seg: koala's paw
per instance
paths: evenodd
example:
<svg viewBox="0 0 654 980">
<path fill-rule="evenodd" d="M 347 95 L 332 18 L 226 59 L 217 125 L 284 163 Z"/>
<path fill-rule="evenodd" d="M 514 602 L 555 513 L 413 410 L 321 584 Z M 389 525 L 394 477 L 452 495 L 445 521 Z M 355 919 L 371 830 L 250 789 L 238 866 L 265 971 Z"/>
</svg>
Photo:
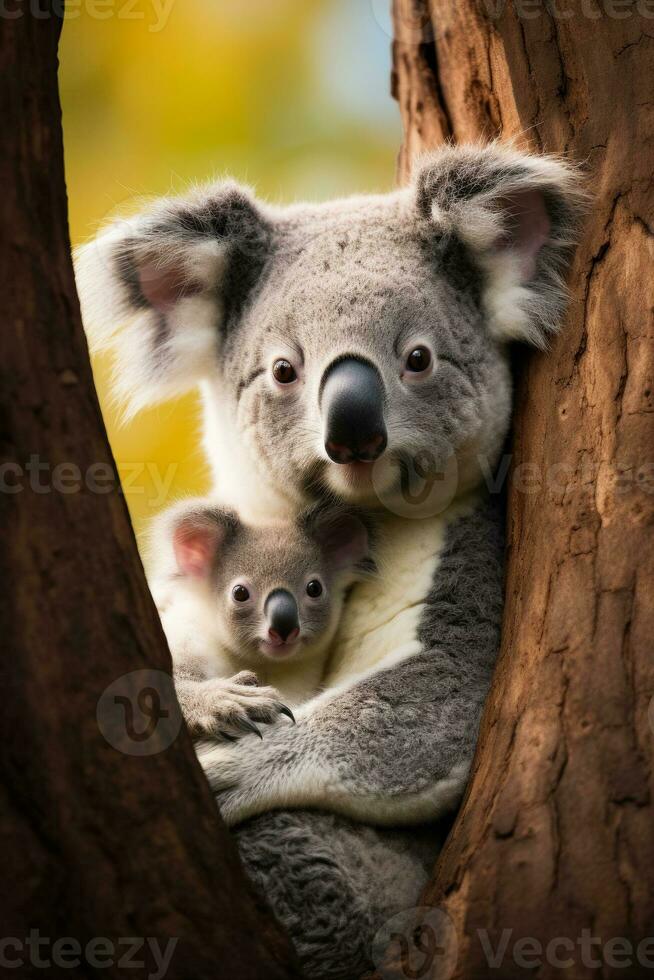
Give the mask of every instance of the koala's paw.
<svg viewBox="0 0 654 980">
<path fill-rule="evenodd" d="M 180 703 L 191 733 L 196 738 L 209 736 L 227 741 L 233 741 L 247 734 L 254 734 L 263 739 L 263 735 L 257 723 L 272 724 L 283 714 L 294 722 L 292 711 L 282 702 L 278 691 L 271 687 L 260 687 L 255 673 L 244 671 L 229 679 L 217 678 L 187 686 L 180 698 Z"/>
</svg>

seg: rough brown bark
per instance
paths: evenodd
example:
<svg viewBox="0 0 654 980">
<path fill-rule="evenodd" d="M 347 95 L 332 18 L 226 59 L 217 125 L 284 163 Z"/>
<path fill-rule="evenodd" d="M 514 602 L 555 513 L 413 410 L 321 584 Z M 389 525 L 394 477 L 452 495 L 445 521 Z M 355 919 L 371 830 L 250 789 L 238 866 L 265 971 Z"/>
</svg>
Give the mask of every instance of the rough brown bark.
<svg viewBox="0 0 654 980">
<path fill-rule="evenodd" d="M 1 687 L 2 695 L 0 846 L 3 863 L 1 934 L 24 945 L 2 944 L 2 974 L 22 955 L 23 965 L 11 975 L 42 976 L 34 956 L 52 960 L 54 940 L 68 936 L 82 945 L 92 938 L 153 937 L 178 939 L 168 978 L 284 978 L 299 975 L 292 963 L 289 944 L 243 876 L 234 846 L 221 822 L 184 730 L 164 752 L 143 756 L 117 751 L 102 735 L 95 716 L 99 698 L 109 683 L 138 668 L 152 668 L 169 675 L 171 666 L 163 635 L 146 585 L 125 505 L 119 491 L 106 492 L 117 480 L 94 389 L 76 296 L 70 258 L 56 73 L 59 20 L 43 3 L 40 18 L 29 14 L 27 4 L 17 4 L 18 16 L 0 19 L 0 55 L 4 68 L 0 99 L 1 266 L 4 311 L 0 341 L 0 441 L 2 461 L 0 577 Z M 105 467 L 92 473 L 105 492 L 70 491 L 76 471 L 54 471 L 61 462 L 79 467 L 83 481 L 93 463 Z M 128 949 L 120 944 L 106 976 L 146 977 L 154 970 L 151 956 L 140 969 L 116 964 Z M 78 968 L 61 970 L 63 976 L 96 976 L 83 954 Z M 34 950 L 24 944 L 33 929 L 50 942 Z M 163 709 L 175 711 L 170 685 L 161 691 Z M 169 720 L 153 737 L 166 747 Z M 138 683 L 121 682 L 123 694 L 136 695 Z"/>
<path fill-rule="evenodd" d="M 429 4 L 395 0 L 394 86 L 407 130 L 400 168 L 406 177 L 412 154 L 446 139 L 515 138 L 524 148 L 565 153 L 586 166 L 595 200 L 571 274 L 572 303 L 564 328 L 547 355 L 524 356 L 520 364 L 509 500 L 507 595 L 502 652 L 484 719 L 470 789 L 423 903 L 443 909 L 455 924 L 432 959 L 413 952 L 421 976 L 471 978 L 651 976 L 654 944 L 648 946 L 649 966 L 633 954 L 628 968 L 624 957 L 594 943 L 590 954 L 582 952 L 584 929 L 603 943 L 622 936 L 633 948 L 654 932 L 653 696 L 654 692 L 654 418 L 653 413 L 654 217 L 654 9 L 644 4 L 567 0 L 551 4 L 435 0 Z M 512 930 L 502 965 L 490 968 L 478 930 L 487 930 L 494 950 L 506 930 Z M 521 966 L 514 943 L 532 936 L 544 949 L 526 958 L 541 968 Z M 390 953 L 384 977 L 406 977 L 396 947 Z M 557 936 L 573 942 L 556 947 L 545 948 Z M 448 964 L 457 946 L 456 967 Z"/>
</svg>

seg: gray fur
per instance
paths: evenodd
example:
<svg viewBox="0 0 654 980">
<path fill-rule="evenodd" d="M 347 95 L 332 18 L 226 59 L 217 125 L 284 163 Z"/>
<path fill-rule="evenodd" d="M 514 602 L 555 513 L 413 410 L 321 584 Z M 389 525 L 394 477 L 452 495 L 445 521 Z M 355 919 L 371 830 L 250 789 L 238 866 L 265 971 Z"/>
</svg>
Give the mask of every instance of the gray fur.
<svg viewBox="0 0 654 980">
<path fill-rule="evenodd" d="M 293 752 L 305 738 L 313 751 L 337 755 L 350 770 L 354 790 L 364 792 L 402 793 L 414 791 L 450 769 L 454 759 L 472 755 L 481 708 L 498 646 L 502 601 L 501 500 L 489 501 L 477 514 L 453 524 L 421 628 L 427 644 L 424 654 L 372 679 L 335 701 L 318 724 L 328 737 L 318 744 L 318 735 L 303 728 L 270 730 L 264 739 L 262 765 L 279 765 L 283 752 Z M 442 842 L 442 824 L 402 832 L 362 826 L 343 817 L 298 811 L 264 814 L 236 828 L 236 837 L 245 867 L 293 938 L 308 980 L 351 980 L 371 968 L 372 938 L 384 922 L 398 912 L 415 904 L 433 866 Z M 230 806 L 230 790 L 222 793 L 222 803 Z"/>
<path fill-rule="evenodd" d="M 425 216 L 429 215 L 444 228 L 462 238 L 480 255 L 488 276 L 493 276 L 492 262 L 484 261 L 494 249 L 488 247 L 500 231 L 503 247 L 514 245 L 526 229 L 519 217 L 530 195 L 541 196 L 551 225 L 539 248 L 537 260 L 528 278 L 528 289 L 516 300 L 523 314 L 516 338 L 524 339 L 541 348 L 546 346 L 547 334 L 558 329 L 567 294 L 562 277 L 570 261 L 587 200 L 576 170 L 569 166 L 562 168 L 559 161 L 543 156 L 528 156 L 516 152 L 472 146 L 446 148 L 433 157 L 427 156 L 418 171 L 416 189 L 418 210 Z"/>
<path fill-rule="evenodd" d="M 301 227 L 287 218 L 279 220 L 268 274 L 260 282 L 243 319 L 242 331 L 225 339 L 221 395 L 238 404 L 238 416 L 263 485 L 272 482 L 301 497 L 343 491 L 334 481 L 324 452 L 317 383 L 330 361 L 351 352 L 368 358 L 380 368 L 386 387 L 389 424 L 389 450 L 384 462 L 390 497 L 399 483 L 399 457 L 431 452 L 437 467 L 443 467 L 454 449 L 461 450 L 462 470 L 467 465 L 466 448 L 472 441 L 491 457 L 497 452 L 507 424 L 510 404 L 506 363 L 500 346 L 488 339 L 479 302 L 480 276 L 460 242 L 435 236 L 432 224 L 404 216 L 404 199 L 397 198 L 374 215 L 332 212 L 319 206 L 305 214 Z M 406 350 L 419 339 L 425 339 L 434 349 L 439 365 L 433 376 L 411 390 L 409 403 L 399 376 Z M 306 372 L 296 391 L 280 391 L 270 384 L 270 372 L 255 373 L 256 366 L 285 354 Z M 367 489 L 353 498 L 368 505 L 378 505 L 377 498 Z M 457 285 L 451 283 L 447 270 L 456 263 Z M 479 476 L 473 471 L 465 477 L 473 485 Z M 242 378 L 254 378 L 244 389 Z M 244 336 L 254 338 L 244 347 Z"/>
<path fill-rule="evenodd" d="M 271 525 L 252 526 L 241 521 L 236 513 L 218 506 L 209 499 L 193 499 L 174 506 L 159 516 L 153 536 L 160 566 L 154 573 L 156 579 L 167 578 L 173 586 L 183 579 L 204 588 L 224 647 L 254 670 L 261 659 L 260 644 L 267 639 L 266 600 L 273 590 L 284 589 L 294 596 L 299 611 L 301 643 L 310 645 L 326 640 L 333 634 L 347 589 L 358 579 L 373 571 L 371 521 L 351 507 L 314 507 L 301 513 L 297 519 Z M 172 544 L 178 534 L 181 538 L 200 537 L 208 549 L 207 566 L 200 574 L 196 568 L 195 581 L 176 565 Z M 246 585 L 249 597 L 246 602 L 235 602 L 232 593 L 236 584 Z M 323 591 L 316 599 L 307 596 L 307 585 L 312 579 L 320 582 Z"/>
<path fill-rule="evenodd" d="M 356 980 L 371 968 L 371 939 L 390 917 L 413 905 L 431 873 L 437 851 L 443 840 L 445 825 L 416 828 L 410 833 L 366 827 L 335 815 L 306 811 L 268 813 L 244 824 L 235 831 L 240 854 L 250 877 L 266 897 L 276 916 L 293 937 L 304 975 L 309 980 Z"/>
<path fill-rule="evenodd" d="M 260 204 L 234 187 L 213 186 L 108 231 L 77 257 L 84 321 L 100 343 L 114 342 L 118 355 L 117 390 L 139 406 L 201 382 L 205 404 L 205 442 L 222 502 L 258 519 L 296 512 L 307 500 L 333 496 L 401 515 L 412 466 L 438 476 L 455 464 L 455 497 L 478 492 L 483 473 L 494 466 L 509 427 L 511 400 L 508 341 L 524 340 L 543 348 L 565 302 L 564 270 L 582 203 L 574 171 L 562 162 L 497 146 L 446 148 L 419 161 L 411 187 L 386 195 L 280 208 Z M 231 823 L 263 813 L 236 833 L 247 868 L 292 934 L 309 978 L 339 980 L 355 976 L 369 955 L 372 934 L 392 906 L 398 878 L 411 882 L 402 902 L 415 902 L 421 879 L 415 831 L 392 832 L 362 825 L 432 820 L 461 797 L 497 649 L 500 618 L 501 540 L 497 510 L 484 503 L 449 526 L 441 559 L 423 603 L 413 651 L 307 704 L 296 728 L 272 726 L 260 744 L 248 736 L 232 746 L 210 745 L 203 756 L 224 815 Z M 388 448 L 365 477 L 329 461 L 319 395 L 321 379 L 336 359 L 354 355 L 373 364 L 383 384 Z M 406 373 L 407 352 L 420 343 L 434 355 L 430 370 L 416 379 Z M 291 361 L 298 381 L 279 387 L 271 371 L 277 358 Z M 134 299 L 133 282 L 152 299 L 148 307 Z M 134 322 L 117 332 L 117 317 L 134 313 Z M 296 813 L 264 812 L 291 805 Z M 333 814 L 307 814 L 307 805 Z"/>
<path fill-rule="evenodd" d="M 205 670 L 195 670 L 195 664 L 189 658 L 185 658 L 179 663 L 175 663 L 174 678 L 176 695 L 186 724 L 192 737 L 212 737 L 220 740 L 233 741 L 255 731 L 261 738 L 258 724 L 268 724 L 279 721 L 284 714 L 288 716 L 289 708 L 281 701 L 279 692 L 273 687 L 260 685 L 257 675 L 250 671 L 242 671 L 230 677 L 207 677 Z"/>
<path fill-rule="evenodd" d="M 276 726 L 269 730 L 253 758 L 246 738 L 239 746 L 229 747 L 229 758 L 220 757 L 214 752 L 200 753 L 209 782 L 219 790 L 218 799 L 224 818 L 233 823 L 235 814 L 258 812 L 262 796 L 267 808 L 275 804 L 269 789 L 283 778 L 278 806 L 293 802 L 294 778 L 305 794 L 303 774 L 308 770 L 323 774 L 328 787 L 333 784 L 331 808 L 347 815 L 357 815 L 357 800 L 372 807 L 371 819 L 385 824 L 384 806 L 391 800 L 418 794 L 446 779 L 462 760 L 471 760 L 480 716 L 499 643 L 502 605 L 502 547 L 500 502 L 495 498 L 467 517 L 450 524 L 438 571 L 420 623 L 422 653 L 371 675 L 333 699 L 320 703 L 294 727 Z M 319 783 L 315 792 L 325 791 Z"/>
<path fill-rule="evenodd" d="M 255 527 L 242 522 L 234 512 L 220 507 L 208 498 L 184 500 L 160 514 L 151 530 L 151 549 L 155 555 L 152 584 L 172 652 L 176 690 L 184 718 L 193 737 L 212 736 L 231 742 L 251 731 L 260 736 L 256 723 L 273 723 L 283 714 L 293 717 L 276 688 L 258 685 L 257 675 L 284 676 L 283 671 L 314 661 L 317 680 L 321 679 L 327 651 L 335 633 L 349 586 L 374 572 L 372 522 L 350 506 L 314 506 L 293 520 Z M 294 598 L 297 612 L 297 636 L 288 644 L 271 642 L 268 597 L 281 589 Z M 184 626 L 189 622 L 192 639 L 178 646 L 180 616 Z M 321 586 L 318 596 L 308 595 L 309 582 Z M 234 596 L 235 588 L 245 590 L 247 598 L 239 602 Z"/>
</svg>

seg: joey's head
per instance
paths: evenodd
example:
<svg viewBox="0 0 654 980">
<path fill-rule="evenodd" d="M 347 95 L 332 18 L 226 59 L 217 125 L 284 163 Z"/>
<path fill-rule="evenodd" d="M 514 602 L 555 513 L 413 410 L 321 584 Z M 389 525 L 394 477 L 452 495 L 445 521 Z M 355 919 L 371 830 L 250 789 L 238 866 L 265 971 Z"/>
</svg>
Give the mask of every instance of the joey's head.
<svg viewBox="0 0 654 980">
<path fill-rule="evenodd" d="M 574 172 L 562 162 L 493 145 L 485 147 L 447 147 L 418 161 L 411 186 L 390 194 L 284 208 L 267 206 L 236 184 L 213 185 L 184 199 L 161 202 L 148 213 L 115 225 L 79 252 L 77 268 L 85 322 L 101 341 L 114 341 L 118 351 L 117 386 L 138 407 L 201 381 L 206 398 L 206 443 L 222 500 L 247 510 L 253 494 L 270 501 L 277 494 L 297 504 L 326 495 L 402 513 L 426 495 L 427 509 L 439 504 L 430 495 L 450 497 L 474 486 L 495 462 L 507 432 L 512 404 L 508 346 L 514 340 L 544 348 L 548 333 L 556 329 L 566 296 L 561 277 L 570 258 L 573 232 L 582 202 Z"/>
<path fill-rule="evenodd" d="M 199 501 L 188 501 L 171 509 L 160 521 L 159 536 L 166 541 L 174 559 L 174 575 L 184 577 L 213 608 L 220 639 L 232 653 L 255 663 L 261 656 L 275 661 L 296 660 L 326 648 L 338 624 L 347 587 L 374 568 L 370 554 L 369 524 L 355 511 L 323 507 L 305 511 L 295 521 L 256 527 L 243 524 L 234 513 Z"/>
</svg>

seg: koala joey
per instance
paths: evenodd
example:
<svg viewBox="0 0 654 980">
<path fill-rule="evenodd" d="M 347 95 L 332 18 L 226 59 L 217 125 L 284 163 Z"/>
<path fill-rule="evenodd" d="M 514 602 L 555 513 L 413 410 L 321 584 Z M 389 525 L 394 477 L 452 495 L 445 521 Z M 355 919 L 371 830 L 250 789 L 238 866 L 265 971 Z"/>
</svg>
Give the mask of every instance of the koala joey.
<svg viewBox="0 0 654 980">
<path fill-rule="evenodd" d="M 327 656 L 349 587 L 375 569 L 371 556 L 370 522 L 351 508 L 315 507 L 301 513 L 295 520 L 262 526 L 247 525 L 233 512 L 206 500 L 187 500 L 169 509 L 156 520 L 153 537 L 158 559 L 152 585 L 173 657 L 175 680 L 180 705 L 192 734 L 232 740 L 249 732 L 262 736 L 256 723 L 272 723 L 283 713 L 295 721 L 288 704 L 295 706 L 317 692 L 324 674 Z"/>
<path fill-rule="evenodd" d="M 252 735 L 206 747 L 200 757 L 225 819 L 233 825 L 257 817 L 236 831 L 244 865 L 290 930 L 308 977 L 352 977 L 369 967 L 371 935 L 396 902 L 414 905 L 422 883 L 409 830 L 400 838 L 385 830 L 430 821 L 456 806 L 464 791 L 499 643 L 502 602 L 502 507 L 488 488 L 508 433 L 512 403 L 511 344 L 523 342 L 544 350 L 566 304 L 564 280 L 583 203 L 576 171 L 563 161 L 496 145 L 445 147 L 416 160 L 411 184 L 386 194 L 283 207 L 260 201 L 247 189 L 231 182 L 208 185 L 182 198 L 159 201 L 142 214 L 112 224 L 77 255 L 81 309 L 92 343 L 115 348 L 117 390 L 135 410 L 198 384 L 204 401 L 204 446 L 213 468 L 215 497 L 250 520 L 269 522 L 295 514 L 316 499 L 355 504 L 378 513 L 381 529 L 377 577 L 353 585 L 334 639 L 323 690 L 299 706 L 296 725 L 275 724 L 262 742 Z"/>
</svg>

